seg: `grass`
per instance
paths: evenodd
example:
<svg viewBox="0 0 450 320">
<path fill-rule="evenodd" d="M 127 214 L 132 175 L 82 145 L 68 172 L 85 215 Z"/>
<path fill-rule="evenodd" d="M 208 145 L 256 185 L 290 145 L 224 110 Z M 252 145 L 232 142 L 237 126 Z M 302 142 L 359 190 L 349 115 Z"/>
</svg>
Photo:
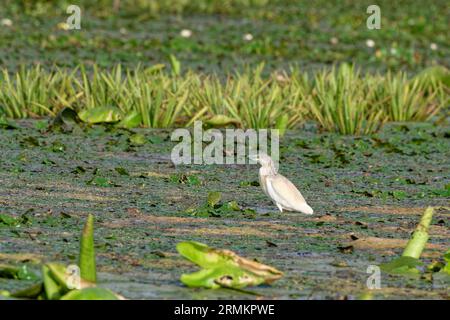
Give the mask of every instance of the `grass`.
<svg viewBox="0 0 450 320">
<path fill-rule="evenodd" d="M 268 72 L 287 68 L 291 64 L 298 63 L 304 70 L 313 70 L 343 62 L 352 63 L 367 70 L 416 72 L 435 63 L 450 67 L 448 37 L 448 6 L 446 0 L 436 0 L 430 3 L 411 0 L 394 1 L 382 0 L 376 2 L 381 7 L 382 21 L 381 30 L 370 30 L 366 28 L 367 8 L 373 1 L 332 1 L 322 0 L 312 1 L 290 0 L 265 1 L 249 0 L 201 0 L 197 1 L 175 0 L 166 1 L 122 0 L 118 11 L 114 7 L 114 0 L 104 1 L 77 0 L 82 10 L 81 30 L 64 30 L 64 23 L 67 18 L 66 7 L 73 2 L 67 0 L 43 1 L 8 0 L 0 8 L 0 19 L 7 18 L 12 20 L 12 26 L 0 26 L 0 63 L 15 72 L 23 62 L 29 65 L 39 63 L 46 67 L 53 66 L 72 68 L 81 62 L 88 66 L 94 62 L 103 68 L 111 68 L 118 62 L 131 69 L 138 63 L 149 66 L 166 61 L 168 55 L 173 54 L 191 69 L 224 74 L 247 65 L 255 66 L 264 60 Z M 192 37 L 183 38 L 179 32 L 184 29 L 192 30 Z M 243 39 L 247 32 L 254 37 L 251 41 Z M 368 38 L 374 41 L 373 48 L 366 45 Z"/>
<path fill-rule="evenodd" d="M 297 128 L 310 119 L 316 121 L 323 130 L 339 132 L 343 134 L 364 134 L 375 132 L 383 123 L 391 121 L 428 121 L 448 104 L 447 70 L 441 68 L 436 69 L 438 76 L 434 77 L 428 72 L 424 73 L 427 77 L 407 77 L 405 73 L 369 74 L 362 75 L 359 70 L 347 64 L 331 69 L 318 71 L 310 78 L 294 66 L 289 73 L 273 73 L 267 77 L 262 75 L 264 66 L 228 75 L 225 80 L 215 75 L 207 75 L 190 71 L 180 75 L 164 71 L 162 64 L 147 68 L 123 69 L 119 64 L 111 70 L 102 70 L 95 66 L 90 74 L 83 65 L 72 71 L 61 69 L 47 71 L 40 67 L 24 68 L 10 75 L 5 68 L 0 78 L 0 112 L 10 118 L 17 118 L 54 116 L 66 107 L 78 111 L 111 108 L 118 111 L 117 120 L 132 114 L 138 116 L 137 126 L 160 128 L 191 125 L 195 120 L 202 120 L 209 125 L 218 127 L 232 125 L 244 128 Z"/>
</svg>

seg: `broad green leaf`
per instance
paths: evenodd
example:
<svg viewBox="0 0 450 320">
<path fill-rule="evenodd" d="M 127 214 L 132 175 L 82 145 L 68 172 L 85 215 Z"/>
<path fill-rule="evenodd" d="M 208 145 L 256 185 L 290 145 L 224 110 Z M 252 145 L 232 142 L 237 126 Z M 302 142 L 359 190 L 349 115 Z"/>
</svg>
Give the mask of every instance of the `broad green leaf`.
<svg viewBox="0 0 450 320">
<path fill-rule="evenodd" d="M 91 214 L 89 214 L 86 221 L 81 237 L 80 246 L 79 263 L 81 278 L 87 281 L 94 283 L 96 282 L 96 266 L 94 244 L 94 216 Z"/>
<path fill-rule="evenodd" d="M 31 271 L 27 265 L 22 265 L 19 269 L 17 275 L 17 279 L 22 280 L 38 280 L 39 278 L 35 273 Z"/>
<path fill-rule="evenodd" d="M 30 286 L 20 290 L 11 292 L 10 296 L 17 298 L 21 298 L 34 299 L 38 297 L 43 291 L 43 284 L 41 281 Z"/>
<path fill-rule="evenodd" d="M 215 266 L 220 263 L 225 263 L 226 259 L 210 248 L 206 245 L 198 242 L 190 241 L 188 242 L 182 242 L 177 244 L 176 248 L 179 253 L 187 259 L 203 268 L 210 268 Z"/>
<path fill-rule="evenodd" d="M 164 64 L 156 64 L 152 66 L 146 69 L 145 68 L 145 72 L 150 73 L 155 73 L 160 71 L 166 67 Z"/>
<path fill-rule="evenodd" d="M 390 262 L 380 265 L 381 270 L 388 273 L 395 274 L 416 275 L 420 273 L 416 266 L 421 266 L 422 264 L 418 259 L 410 257 L 403 256 L 398 258 L 397 258 Z"/>
<path fill-rule="evenodd" d="M 0 225 L 13 226 L 15 226 L 19 224 L 16 218 L 13 217 L 6 214 L 0 214 Z"/>
<path fill-rule="evenodd" d="M 92 180 L 88 181 L 88 184 L 97 186 L 102 187 L 109 187 L 114 186 L 114 183 L 113 183 L 108 179 L 104 177 L 94 177 Z"/>
<path fill-rule="evenodd" d="M 0 278 L 4 278 L 20 280 L 38 280 L 39 278 L 35 273 L 31 271 L 27 265 L 23 265 L 19 267 L 4 264 L 0 264 Z"/>
<path fill-rule="evenodd" d="M 78 113 L 79 118 L 84 122 L 93 124 L 94 123 L 107 123 L 116 122 L 120 120 L 122 116 L 120 110 L 117 108 L 109 106 L 110 107 L 97 107 L 89 109 L 84 109 Z"/>
<path fill-rule="evenodd" d="M 381 265 L 381 269 L 387 273 L 411 275 L 416 275 L 421 272 L 415 267 L 422 265 L 419 259 L 428 239 L 428 230 L 431 223 L 434 211 L 433 207 L 428 207 L 425 211 L 420 221 L 407 244 L 403 252 L 401 257 L 397 258 L 390 262 Z"/>
<path fill-rule="evenodd" d="M 231 201 L 226 204 L 226 208 L 229 210 L 234 211 L 241 211 L 241 209 L 236 201 Z"/>
<path fill-rule="evenodd" d="M 404 199 L 407 195 L 406 192 L 402 191 L 394 191 L 393 190 L 392 195 L 396 200 L 400 200 Z"/>
<path fill-rule="evenodd" d="M 68 288 L 65 285 L 64 275 L 65 273 L 65 267 L 61 265 L 53 264 L 47 264 L 42 266 L 42 275 L 43 279 L 44 289 L 47 299 L 52 300 L 56 300 L 60 298 L 63 293 L 67 292 Z"/>
<path fill-rule="evenodd" d="M 95 287 L 87 288 L 79 290 L 73 290 L 62 296 L 60 300 L 118 300 L 118 297 L 114 293 L 107 289 Z"/>
<path fill-rule="evenodd" d="M 221 199 L 221 193 L 219 192 L 209 192 L 208 194 L 208 198 L 207 202 L 210 207 L 213 207 L 219 203 Z"/>
<path fill-rule="evenodd" d="M 202 270 L 191 274 L 183 274 L 180 279 L 186 285 L 192 287 L 202 287 L 215 289 L 220 287 L 235 288 L 243 288 L 250 285 L 258 285 L 264 283 L 270 283 L 282 277 L 283 273 L 272 267 L 250 260 L 241 257 L 229 250 L 221 250 L 210 248 L 204 244 L 196 242 L 182 242 L 177 245 L 177 250 L 181 255 L 203 268 Z"/>
<path fill-rule="evenodd" d="M 142 116 L 140 112 L 136 111 L 130 111 L 117 125 L 117 127 L 130 129 L 138 127 L 142 122 Z"/>
</svg>

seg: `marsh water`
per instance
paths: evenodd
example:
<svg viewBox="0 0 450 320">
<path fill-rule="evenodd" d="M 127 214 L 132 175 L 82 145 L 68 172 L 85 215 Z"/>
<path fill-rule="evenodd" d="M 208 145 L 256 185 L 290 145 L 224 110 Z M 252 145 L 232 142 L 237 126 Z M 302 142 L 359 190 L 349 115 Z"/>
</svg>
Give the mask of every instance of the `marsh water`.
<svg viewBox="0 0 450 320">
<path fill-rule="evenodd" d="M 450 246 L 449 218 L 450 148 L 450 127 L 427 124 L 394 124 L 384 127 L 380 133 L 369 136 L 355 137 L 318 132 L 313 126 L 287 132 L 280 144 L 281 156 L 280 171 L 297 185 L 316 213 L 311 216 L 289 212 L 280 213 L 258 186 L 258 167 L 254 165 L 210 165 L 174 166 L 169 157 L 175 142 L 170 141 L 170 130 L 121 130 L 98 126 L 83 129 L 76 127 L 69 132 L 47 132 L 42 121 L 18 121 L 19 128 L 10 130 L 0 129 L 0 213 L 20 219 L 21 223 L 10 225 L 0 222 L 0 263 L 25 264 L 38 271 L 40 263 L 50 261 L 76 263 L 81 228 L 88 213 L 95 215 L 95 237 L 99 285 L 112 289 L 127 298 L 144 299 L 266 298 L 271 299 L 356 299 L 367 295 L 368 267 L 386 262 L 399 255 L 427 206 L 437 206 L 430 231 L 430 238 L 421 258 L 425 268 L 434 261 L 439 261 Z M 233 250 L 240 255 L 275 267 L 284 272 L 284 277 L 270 285 L 248 288 L 249 293 L 226 289 L 214 290 L 186 288 L 179 280 L 181 274 L 199 269 L 179 255 L 174 248 L 182 240 L 198 241 L 213 247 Z M 369 291 L 373 299 L 449 298 L 448 278 L 424 272 L 421 277 L 381 274 L 381 289 Z M 210 191 L 221 191 L 222 202 L 236 201 L 241 210 L 201 214 L 194 209 L 204 205 Z M 30 281 L 0 279 L 0 290 L 8 290 L 29 285 Z"/>
</svg>

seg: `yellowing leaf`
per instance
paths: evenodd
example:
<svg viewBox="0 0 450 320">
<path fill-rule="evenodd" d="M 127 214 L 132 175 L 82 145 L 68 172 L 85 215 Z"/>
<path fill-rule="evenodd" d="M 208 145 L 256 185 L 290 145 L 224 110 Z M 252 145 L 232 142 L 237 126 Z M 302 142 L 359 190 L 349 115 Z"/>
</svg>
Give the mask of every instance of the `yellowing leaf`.
<svg viewBox="0 0 450 320">
<path fill-rule="evenodd" d="M 236 253 L 226 250 L 213 249 L 204 244 L 196 242 L 182 242 L 177 245 L 177 250 L 181 255 L 203 268 L 202 270 L 189 274 L 183 274 L 180 279 L 185 285 L 192 287 L 202 287 L 214 289 L 222 287 L 233 288 L 242 288 L 249 286 L 258 285 L 264 283 L 270 283 L 282 277 L 283 273 L 275 268 L 238 256 Z"/>
<path fill-rule="evenodd" d="M 236 125 L 240 123 L 239 121 L 233 118 L 231 118 L 225 115 L 215 115 L 204 123 L 208 124 L 207 125 L 214 127 L 219 127 L 226 126 L 230 124 L 236 124 Z"/>
</svg>

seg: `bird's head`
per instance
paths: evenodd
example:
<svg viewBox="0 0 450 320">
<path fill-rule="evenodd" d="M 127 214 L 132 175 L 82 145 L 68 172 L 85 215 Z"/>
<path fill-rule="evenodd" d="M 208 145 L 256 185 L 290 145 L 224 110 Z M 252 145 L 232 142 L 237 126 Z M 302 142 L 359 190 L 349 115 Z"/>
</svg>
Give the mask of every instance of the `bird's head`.
<svg viewBox="0 0 450 320">
<path fill-rule="evenodd" d="M 264 153 L 260 152 L 259 154 L 249 155 L 249 159 L 258 163 L 263 167 L 266 167 L 275 168 L 274 163 L 271 157 Z"/>
</svg>

